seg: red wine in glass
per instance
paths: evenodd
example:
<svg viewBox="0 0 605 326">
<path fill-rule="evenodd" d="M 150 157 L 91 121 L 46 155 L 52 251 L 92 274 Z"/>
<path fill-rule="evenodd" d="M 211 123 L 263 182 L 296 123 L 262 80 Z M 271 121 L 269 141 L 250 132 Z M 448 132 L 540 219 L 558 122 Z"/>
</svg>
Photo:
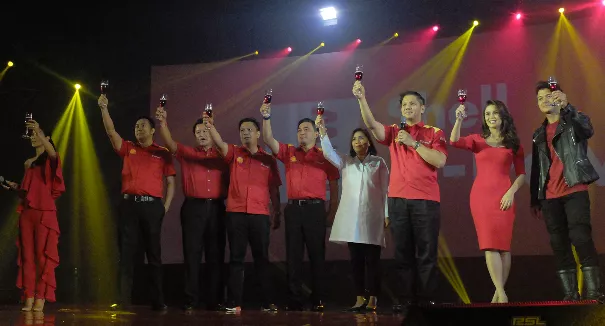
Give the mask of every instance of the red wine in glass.
<svg viewBox="0 0 605 326">
<path fill-rule="evenodd" d="M 167 94 L 162 94 L 161 98 L 160 99 L 160 107 L 164 108 L 167 102 L 168 98 Z"/>
<path fill-rule="evenodd" d="M 206 106 L 204 110 L 204 111 L 207 116 L 207 117 L 212 118 L 213 110 L 211 102 L 210 104 L 206 104 Z"/>
<path fill-rule="evenodd" d="M 355 75 L 355 80 L 357 81 L 361 81 L 363 77 L 363 65 L 358 65 L 356 66 Z"/>
<path fill-rule="evenodd" d="M 560 90 L 558 82 L 555 77 L 552 77 L 552 76 L 548 78 L 548 84 L 551 91 L 556 91 Z"/>
<path fill-rule="evenodd" d="M 272 100 L 272 89 L 266 90 L 263 102 L 265 104 L 270 104 Z"/>
<path fill-rule="evenodd" d="M 25 132 L 22 136 L 22 138 L 26 139 L 30 139 L 33 133 L 32 130 L 27 127 L 26 126 Z M 33 120 L 33 116 L 31 112 L 30 114 L 29 112 L 25 114 L 25 123 L 29 122 L 29 121 Z"/>
<path fill-rule="evenodd" d="M 100 85 L 101 93 L 101 94 L 106 95 L 108 94 L 109 90 L 109 84 L 108 80 L 102 80 Z"/>
<path fill-rule="evenodd" d="M 318 115 L 322 116 L 324 113 L 324 107 L 323 102 L 319 102 L 317 105 L 317 115 Z"/>
<path fill-rule="evenodd" d="M 466 101 L 467 97 L 467 91 L 463 89 L 459 89 L 457 95 L 458 93 L 458 100 L 461 105 L 464 105 Z"/>
</svg>

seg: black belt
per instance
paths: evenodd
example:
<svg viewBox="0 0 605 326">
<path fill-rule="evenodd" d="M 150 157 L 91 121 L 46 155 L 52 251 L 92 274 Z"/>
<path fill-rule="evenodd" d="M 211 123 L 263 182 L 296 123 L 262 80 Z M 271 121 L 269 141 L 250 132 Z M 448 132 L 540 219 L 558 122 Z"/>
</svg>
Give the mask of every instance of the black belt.
<svg viewBox="0 0 605 326">
<path fill-rule="evenodd" d="M 324 200 L 318 199 L 290 199 L 289 201 L 288 199 L 288 204 L 296 205 L 298 206 L 302 206 L 312 204 L 320 204 L 324 203 Z"/>
<path fill-rule="evenodd" d="M 123 197 L 126 200 L 128 200 L 136 202 L 152 202 L 160 200 L 160 198 L 146 195 L 138 195 L 124 194 Z"/>
</svg>

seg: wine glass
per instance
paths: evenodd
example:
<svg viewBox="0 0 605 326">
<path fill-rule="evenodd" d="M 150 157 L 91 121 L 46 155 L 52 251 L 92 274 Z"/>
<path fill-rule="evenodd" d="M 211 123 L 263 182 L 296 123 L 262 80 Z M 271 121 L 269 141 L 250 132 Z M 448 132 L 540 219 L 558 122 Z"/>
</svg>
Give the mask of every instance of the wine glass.
<svg viewBox="0 0 605 326">
<path fill-rule="evenodd" d="M 33 133 L 31 129 L 26 126 L 25 131 L 25 132 L 22 136 L 22 138 L 26 139 L 30 139 Z M 33 114 L 28 112 L 25 115 L 25 123 L 28 123 L 29 121 L 33 120 Z"/>
<path fill-rule="evenodd" d="M 317 107 L 317 115 L 323 116 L 322 115 L 324 114 L 324 107 L 323 102 L 319 101 L 321 102 L 318 102 Z"/>
<path fill-rule="evenodd" d="M 361 81 L 363 77 L 363 65 L 359 64 L 356 66 L 355 73 L 355 80 L 357 81 Z"/>
<path fill-rule="evenodd" d="M 160 99 L 160 107 L 164 108 L 168 100 L 168 95 L 166 94 L 162 94 L 161 98 Z"/>
<path fill-rule="evenodd" d="M 273 93 L 272 89 L 266 90 L 263 102 L 266 104 L 270 104 L 272 100 L 272 93 Z"/>
</svg>

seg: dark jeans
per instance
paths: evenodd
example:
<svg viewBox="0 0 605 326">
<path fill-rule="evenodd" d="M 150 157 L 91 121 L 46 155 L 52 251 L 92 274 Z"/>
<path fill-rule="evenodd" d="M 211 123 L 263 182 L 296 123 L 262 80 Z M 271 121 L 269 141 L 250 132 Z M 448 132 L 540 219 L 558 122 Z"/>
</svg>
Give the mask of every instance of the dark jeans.
<svg viewBox="0 0 605 326">
<path fill-rule="evenodd" d="M 377 245 L 357 243 L 353 243 L 349 242 L 348 244 L 353 272 L 353 275 L 355 286 L 357 296 L 378 296 L 380 292 L 381 282 L 381 273 L 380 262 L 381 246 Z"/>
<path fill-rule="evenodd" d="M 255 269 L 260 281 L 261 289 L 258 297 L 263 305 L 269 304 L 270 292 L 270 283 L 268 277 L 269 258 L 268 253 L 270 226 L 269 216 L 243 213 L 238 213 L 228 212 L 226 222 L 227 231 L 230 250 L 228 293 L 228 304 L 231 306 L 242 306 L 244 275 L 244 262 L 249 242 L 254 261 Z"/>
<path fill-rule="evenodd" d="M 139 249 L 139 242 L 143 244 L 151 273 L 150 295 L 153 305 L 163 305 L 162 274 L 161 247 L 161 236 L 162 222 L 165 212 L 162 201 L 159 198 L 152 202 L 136 202 L 132 200 L 123 199 L 120 204 L 119 211 L 119 219 L 118 226 L 119 230 L 120 268 L 120 304 L 131 305 L 134 261 Z"/>
<path fill-rule="evenodd" d="M 214 307 L 218 304 L 222 304 L 224 299 L 224 290 L 223 269 L 226 239 L 225 222 L 225 206 L 223 200 L 210 200 L 194 198 L 186 198 L 181 208 L 181 215 L 182 235 L 185 270 L 185 297 L 188 304 L 197 305 L 199 301 L 199 287 L 200 265 L 202 257 L 202 248 L 205 253 L 206 269 L 204 278 L 207 285 L 206 298 L 205 302 L 209 307 Z"/>
<path fill-rule="evenodd" d="M 435 291 L 436 287 L 438 269 L 437 265 L 438 251 L 438 241 L 440 225 L 440 203 L 428 200 L 415 200 L 400 198 L 388 198 L 390 227 L 395 243 L 395 260 L 399 287 L 396 292 L 401 303 L 418 300 L 429 300 Z"/>
<path fill-rule="evenodd" d="M 576 264 L 574 259 L 571 245 L 573 244 L 579 257 L 580 264 L 584 267 L 598 266 L 598 256 L 591 235 L 591 224 L 590 203 L 588 191 L 580 191 L 558 198 L 543 200 L 541 202 L 541 208 L 550 237 L 550 243 L 556 259 L 558 270 L 576 269 Z"/>
<path fill-rule="evenodd" d="M 320 203 L 300 206 L 295 204 L 288 204 L 285 208 L 285 228 L 286 252 L 288 283 L 289 291 L 289 300 L 291 305 L 303 305 L 303 299 L 301 275 L 305 244 L 311 266 L 311 288 L 312 292 L 311 296 L 311 300 L 314 304 L 318 304 L 324 297 L 324 286 L 323 282 L 325 265 L 325 254 L 326 214 L 325 206 L 323 201 Z"/>
</svg>

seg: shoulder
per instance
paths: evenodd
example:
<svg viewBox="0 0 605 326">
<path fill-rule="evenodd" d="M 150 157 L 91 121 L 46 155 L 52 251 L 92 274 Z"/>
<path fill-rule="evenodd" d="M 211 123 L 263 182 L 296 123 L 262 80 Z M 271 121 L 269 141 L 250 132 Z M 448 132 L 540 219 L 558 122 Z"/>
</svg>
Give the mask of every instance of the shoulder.
<svg viewBox="0 0 605 326">
<path fill-rule="evenodd" d="M 427 129 L 432 130 L 432 132 L 436 133 L 443 132 L 440 128 L 426 124 L 423 127 Z"/>
</svg>

